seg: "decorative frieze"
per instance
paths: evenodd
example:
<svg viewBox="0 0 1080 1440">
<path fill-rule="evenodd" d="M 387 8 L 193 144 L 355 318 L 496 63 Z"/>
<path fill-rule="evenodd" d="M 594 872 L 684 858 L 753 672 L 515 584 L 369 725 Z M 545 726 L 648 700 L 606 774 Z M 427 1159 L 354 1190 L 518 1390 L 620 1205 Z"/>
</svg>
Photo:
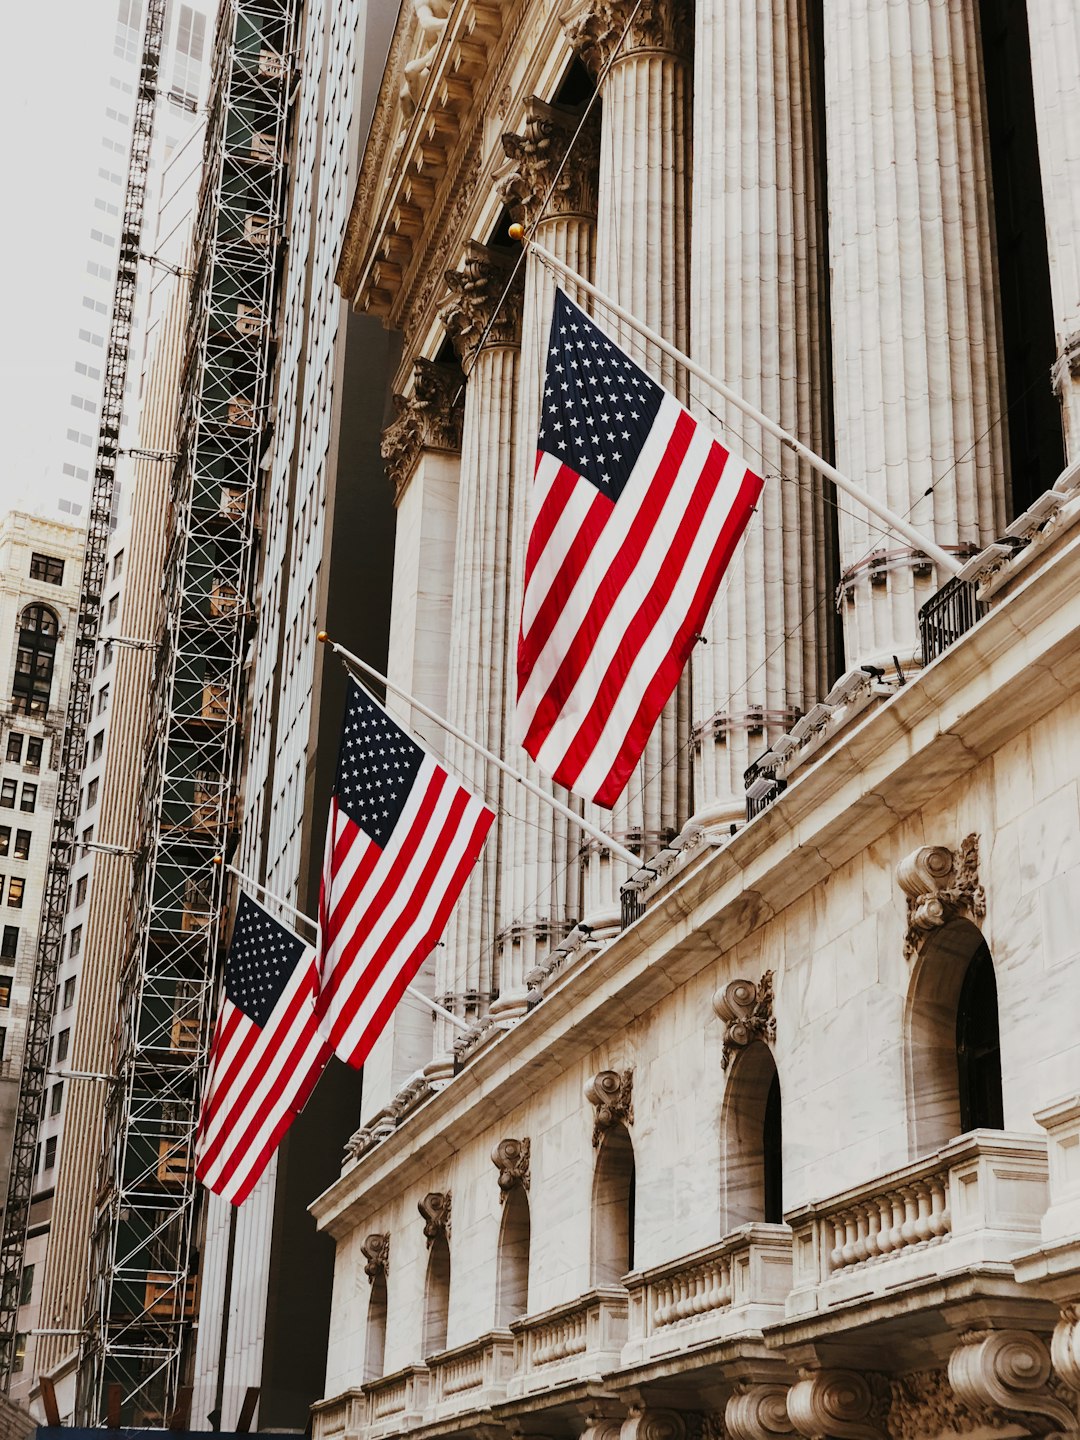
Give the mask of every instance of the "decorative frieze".
<svg viewBox="0 0 1080 1440">
<path fill-rule="evenodd" d="M 788 1414 L 787 1403 L 788 1386 L 780 1384 L 755 1384 L 740 1382 L 727 1402 L 724 1417 L 726 1432 L 730 1440 L 773 1440 L 777 1437 L 796 1434 L 795 1427 Z"/>
<path fill-rule="evenodd" d="M 797 1432 L 814 1440 L 886 1440 L 885 1416 L 888 1408 L 888 1398 L 882 1380 L 855 1371 L 825 1369 L 812 1371 L 802 1370 L 798 1380 L 789 1392 L 787 1402 L 789 1416 Z"/>
<path fill-rule="evenodd" d="M 693 11 L 689 0 L 586 0 L 573 6 L 562 16 L 566 38 L 594 77 L 610 62 L 631 55 L 648 53 L 669 55 L 686 60 L 691 53 L 693 36 Z"/>
<path fill-rule="evenodd" d="M 471 367 L 481 346 L 515 346 L 520 345 L 523 289 L 523 266 L 507 292 L 516 256 L 470 241 L 460 269 L 445 272 L 445 281 L 451 293 L 441 310 L 440 317 L 467 372 Z"/>
<path fill-rule="evenodd" d="M 595 106 L 582 122 L 582 111 L 547 103 L 534 95 L 526 104 L 524 134 L 503 134 L 502 145 L 510 163 L 499 184 L 500 197 L 514 210 L 514 218 L 530 228 L 543 215 L 544 219 L 573 215 L 595 217 L 597 211 L 600 138 L 600 110 Z"/>
<path fill-rule="evenodd" d="M 374 1283 L 375 1279 L 381 1275 L 384 1279 L 388 1273 L 390 1238 L 389 1233 L 371 1233 L 365 1238 L 360 1247 L 365 1259 L 364 1271 L 370 1283 Z"/>
<path fill-rule="evenodd" d="M 1028 1433 L 1043 1434 L 1053 1429 L 1074 1435 L 1079 1427 L 1075 1408 L 1051 1393 L 1049 1386 L 1051 1371 L 1050 1356 L 1043 1341 L 1032 1332 L 1020 1330 L 968 1331 L 949 1357 L 948 1374 L 949 1382 L 960 1399 L 968 1405 L 990 1407 L 1004 1412 L 1012 1419 L 1020 1418 L 1028 1428 Z M 1033 1419 L 1044 1416 L 1049 1425 Z"/>
<path fill-rule="evenodd" d="M 945 1432 L 965 1434 L 1007 1424 L 1009 1419 L 1003 1411 L 965 1402 L 953 1389 L 945 1370 L 938 1369 L 895 1378 L 890 1383 L 890 1403 L 887 1426 L 890 1440 L 922 1440 L 927 1435 L 935 1435 Z"/>
<path fill-rule="evenodd" d="M 618 1124 L 633 1124 L 632 1092 L 633 1078 L 633 1069 L 627 1069 L 620 1073 L 611 1069 L 598 1072 L 585 1087 L 585 1097 L 595 1108 L 594 1126 L 592 1140 L 593 1146 L 598 1148 L 607 1130 Z"/>
<path fill-rule="evenodd" d="M 976 921 L 982 919 L 986 912 L 985 890 L 979 881 L 979 864 L 978 835 L 969 833 L 956 852 L 944 846 L 923 846 L 906 856 L 897 867 L 896 880 L 907 898 L 907 927 L 904 940 L 904 955 L 909 961 L 916 957 L 929 932 L 962 915 Z"/>
<path fill-rule="evenodd" d="M 429 1192 L 418 1204 L 419 1213 L 424 1220 L 424 1233 L 429 1250 L 437 1238 L 441 1236 L 448 1240 L 450 1235 L 451 1221 L 451 1206 L 452 1196 L 450 1191 L 444 1192 Z"/>
<path fill-rule="evenodd" d="M 773 1011 L 773 972 L 767 969 L 757 983 L 744 979 L 733 980 L 717 991 L 713 998 L 713 1010 L 725 1024 L 721 1063 L 724 1070 L 728 1068 L 733 1054 L 757 1040 L 769 1043 L 775 1041 L 776 1023 Z"/>
<path fill-rule="evenodd" d="M 504 1203 L 508 1194 L 515 1188 L 530 1189 L 530 1137 L 519 1139 L 506 1137 L 493 1148 L 491 1158 L 498 1171 L 498 1182 L 500 1193 L 500 1203 Z"/>
<path fill-rule="evenodd" d="M 414 364 L 412 392 L 408 395 L 393 396 L 396 417 L 382 433 L 381 451 L 388 474 L 398 494 L 412 473 L 422 450 L 428 449 L 451 453 L 460 452 L 463 414 L 463 379 L 460 368 L 419 358 Z"/>
</svg>

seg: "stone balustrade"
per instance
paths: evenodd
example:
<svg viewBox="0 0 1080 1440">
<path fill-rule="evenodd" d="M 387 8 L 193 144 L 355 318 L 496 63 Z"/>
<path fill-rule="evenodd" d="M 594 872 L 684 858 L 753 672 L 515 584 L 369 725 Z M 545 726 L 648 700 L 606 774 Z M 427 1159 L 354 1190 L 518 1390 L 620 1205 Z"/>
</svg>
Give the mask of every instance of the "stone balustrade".
<svg viewBox="0 0 1080 1440">
<path fill-rule="evenodd" d="M 404 1429 L 414 1428 L 423 1422 L 427 1408 L 430 1382 L 430 1375 L 426 1366 L 409 1366 L 363 1385 L 368 1402 L 365 1432 L 367 1438 L 395 1434 Z"/>
<path fill-rule="evenodd" d="M 630 1303 L 627 1344 L 623 1352 L 623 1365 L 635 1364 L 693 1344 L 761 1330 L 763 1326 L 783 1318 L 785 1300 L 791 1288 L 791 1230 L 785 1225 L 748 1224 L 734 1231 L 716 1245 L 679 1260 L 627 1276 Z"/>
<path fill-rule="evenodd" d="M 368 1409 L 368 1398 L 360 1388 L 352 1388 L 336 1396 L 325 1399 L 312 1406 L 312 1440 L 355 1440 L 366 1425 Z"/>
<path fill-rule="evenodd" d="M 970 1266 L 1010 1266 L 1013 1257 L 1031 1247 L 1047 1205 L 1047 1152 L 1044 1138 L 983 1129 L 961 1137 L 923 1159 L 871 1182 L 789 1214 L 793 1234 L 793 1287 L 787 1302 L 787 1316 L 794 1318 L 862 1298 L 895 1293 L 898 1287 L 948 1275 Z"/>
<path fill-rule="evenodd" d="M 500 1329 L 488 1333 L 470 1342 L 428 1358 L 428 1369 L 430 1374 L 429 1419 L 436 1420 L 461 1410 L 485 1407 L 504 1398 L 508 1381 L 514 1370 L 515 1342 L 512 1331 Z"/>
<path fill-rule="evenodd" d="M 627 1337 L 629 1294 L 622 1285 L 595 1289 L 572 1301 L 513 1322 L 511 1328 L 515 1338 L 514 1372 L 506 1388 L 507 1399 L 513 1399 L 561 1384 L 601 1374 L 618 1367 Z"/>
</svg>

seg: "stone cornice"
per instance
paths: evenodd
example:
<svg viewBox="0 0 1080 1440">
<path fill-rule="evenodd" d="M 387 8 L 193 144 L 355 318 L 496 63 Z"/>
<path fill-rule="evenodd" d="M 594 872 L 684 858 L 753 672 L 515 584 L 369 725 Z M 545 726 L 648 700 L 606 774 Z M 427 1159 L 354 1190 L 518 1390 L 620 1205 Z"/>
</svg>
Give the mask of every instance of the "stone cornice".
<svg viewBox="0 0 1080 1440">
<path fill-rule="evenodd" d="M 710 852 L 630 928 L 574 967 L 534 1010 L 462 1070 L 451 1083 L 343 1175 L 310 1208 L 320 1227 L 339 1237 L 365 1222 L 406 1186 L 423 1182 L 433 1165 L 469 1143 L 486 1116 L 496 1115 L 512 1126 L 516 1109 L 619 1030 L 698 974 L 715 970 L 717 956 L 729 951 L 925 804 L 926 798 L 959 781 L 1012 738 L 1080 691 L 1080 639 L 1076 617 L 1080 594 L 1080 535 L 1074 535 L 1045 568 L 1002 600 L 981 622 L 879 709 L 858 720 L 818 764 L 807 768 L 773 804 L 719 851 Z"/>
</svg>

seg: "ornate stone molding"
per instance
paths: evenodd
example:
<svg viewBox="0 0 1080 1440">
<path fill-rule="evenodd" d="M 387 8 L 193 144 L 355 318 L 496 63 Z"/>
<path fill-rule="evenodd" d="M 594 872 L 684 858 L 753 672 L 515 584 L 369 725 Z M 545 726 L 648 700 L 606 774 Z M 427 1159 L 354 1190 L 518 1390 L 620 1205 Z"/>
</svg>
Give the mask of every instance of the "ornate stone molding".
<svg viewBox="0 0 1080 1440">
<path fill-rule="evenodd" d="M 1021 1330 L 969 1331 L 949 1357 L 948 1377 L 953 1389 L 962 1401 L 973 1408 L 983 1406 L 1004 1411 L 1011 1420 L 1021 1420 L 1029 1434 L 1040 1435 L 1058 1431 L 1069 1434 L 1077 1434 L 1078 1423 L 1075 1409 L 1051 1393 L 1049 1386 L 1051 1371 L 1050 1356 L 1043 1341 L 1033 1333 Z"/>
<path fill-rule="evenodd" d="M 963 1434 L 1008 1423 L 1008 1418 L 1002 1411 L 966 1403 L 954 1391 L 944 1370 L 939 1369 L 895 1378 L 890 1383 L 891 1396 L 887 1427 L 890 1440 L 923 1440 L 924 1436 L 948 1431 Z"/>
<path fill-rule="evenodd" d="M 419 358 L 414 364 L 412 393 L 407 396 L 395 395 L 393 399 L 397 415 L 382 433 L 381 451 L 388 474 L 398 495 L 411 475 L 422 450 L 429 449 L 452 453 L 460 452 L 463 405 L 457 398 L 462 390 L 463 378 L 459 368 Z"/>
<path fill-rule="evenodd" d="M 361 1245 L 361 1251 L 365 1258 L 364 1272 L 372 1284 L 378 1275 L 384 1277 L 388 1274 L 390 1238 L 388 1233 L 372 1233 L 367 1236 Z"/>
<path fill-rule="evenodd" d="M 757 983 L 744 979 L 733 980 L 717 991 L 713 998 L 713 1010 L 726 1025 L 720 1066 L 726 1071 L 735 1051 L 743 1049 L 757 1039 L 770 1043 L 775 1040 L 776 1024 L 773 1009 L 772 970 L 766 970 Z"/>
<path fill-rule="evenodd" d="M 907 898 L 907 928 L 904 941 L 905 959 L 914 959 L 928 933 L 962 914 L 979 921 L 986 913 L 985 891 L 978 879 L 979 855 L 977 834 L 969 834 L 955 852 L 944 846 L 924 846 L 912 852 L 899 863 L 896 874 L 897 882 Z"/>
<path fill-rule="evenodd" d="M 605 1070 L 597 1073 L 587 1084 L 584 1091 L 585 1097 L 595 1108 L 595 1114 L 592 1141 L 594 1148 L 599 1146 L 606 1131 L 619 1123 L 633 1124 L 632 1088 L 633 1084 L 633 1069 L 626 1069 L 620 1074 L 613 1070 Z"/>
<path fill-rule="evenodd" d="M 418 1204 L 418 1210 L 424 1221 L 424 1233 L 429 1250 L 439 1235 L 449 1239 L 451 1227 L 451 1206 L 452 1196 L 450 1191 L 444 1192 L 429 1192 Z"/>
<path fill-rule="evenodd" d="M 788 1393 L 788 1414 L 797 1432 L 813 1440 L 886 1440 L 884 1416 L 887 1402 L 867 1376 L 853 1370 L 800 1371 L 800 1378 Z"/>
<path fill-rule="evenodd" d="M 484 346 L 520 345 L 523 296 L 524 267 L 520 268 L 508 294 L 503 298 L 516 259 L 512 254 L 496 250 L 473 241 L 469 243 L 461 269 L 444 273 L 451 294 L 440 310 L 440 317 L 468 371 L 483 340 Z"/>
<path fill-rule="evenodd" d="M 1060 1320 L 1054 1330 L 1051 1345 L 1051 1359 L 1054 1370 L 1064 1383 L 1080 1393 L 1080 1306 L 1070 1305 L 1062 1308 Z"/>
<path fill-rule="evenodd" d="M 775 1437 L 795 1434 L 795 1427 L 788 1413 L 787 1402 L 788 1386 L 780 1384 L 752 1384 L 742 1381 L 727 1402 L 724 1416 L 726 1432 L 730 1440 L 775 1440 Z"/>
<path fill-rule="evenodd" d="M 519 1140 L 510 1137 L 502 1139 L 494 1148 L 491 1157 L 493 1163 L 499 1171 L 498 1182 L 500 1193 L 500 1204 L 504 1203 L 509 1192 L 518 1187 L 528 1190 L 530 1186 L 530 1154 L 531 1144 L 529 1136 Z"/>
<path fill-rule="evenodd" d="M 671 1410 L 646 1408 L 639 1405 L 632 1405 L 627 1416 L 620 1429 L 620 1440 L 688 1440 L 686 1419 L 681 1413 Z"/>
<path fill-rule="evenodd" d="M 600 110 L 595 106 L 585 121 L 568 163 L 559 172 L 581 120 L 581 111 L 548 104 L 535 95 L 527 101 L 524 134 L 503 134 L 501 143 L 511 165 L 498 182 L 500 197 L 514 211 L 514 218 L 530 228 L 543 210 L 545 220 L 568 215 L 597 216 L 600 137 Z"/>
<path fill-rule="evenodd" d="M 643 0 L 635 7 L 635 0 L 580 0 L 563 13 L 562 24 L 568 41 L 595 78 L 613 56 L 620 60 L 641 53 L 666 54 L 683 61 L 688 61 L 692 50 L 693 30 L 693 11 L 689 0 Z"/>
</svg>

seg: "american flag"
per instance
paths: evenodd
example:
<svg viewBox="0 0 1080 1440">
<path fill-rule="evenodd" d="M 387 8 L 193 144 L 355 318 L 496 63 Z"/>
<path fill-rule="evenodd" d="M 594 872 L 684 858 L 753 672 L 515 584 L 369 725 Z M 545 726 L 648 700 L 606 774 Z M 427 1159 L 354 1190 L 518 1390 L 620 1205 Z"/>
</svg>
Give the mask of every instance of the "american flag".
<svg viewBox="0 0 1080 1440">
<path fill-rule="evenodd" d="M 561 290 L 556 290 L 534 476 L 518 663 L 517 732 L 525 749 L 547 773 L 567 788 L 608 808 L 615 805 L 702 629 L 724 571 L 756 504 L 763 480 L 716 440 L 673 396 L 657 384 Z"/>
<path fill-rule="evenodd" d="M 357 684 L 350 682 L 325 852 L 320 899 L 320 989 L 317 1003 L 323 1032 L 338 1057 L 360 1067 L 401 996 L 434 947 L 479 854 L 495 814 L 464 789 Z"/>
<path fill-rule="evenodd" d="M 242 892 L 225 970 L 225 994 L 213 1037 L 209 1070 L 196 1136 L 196 1177 L 211 1190 L 238 1205 L 249 1195 L 289 1125 L 306 1103 L 332 1052 L 319 1035 L 314 1003 L 316 979 L 315 950 Z"/>
</svg>

